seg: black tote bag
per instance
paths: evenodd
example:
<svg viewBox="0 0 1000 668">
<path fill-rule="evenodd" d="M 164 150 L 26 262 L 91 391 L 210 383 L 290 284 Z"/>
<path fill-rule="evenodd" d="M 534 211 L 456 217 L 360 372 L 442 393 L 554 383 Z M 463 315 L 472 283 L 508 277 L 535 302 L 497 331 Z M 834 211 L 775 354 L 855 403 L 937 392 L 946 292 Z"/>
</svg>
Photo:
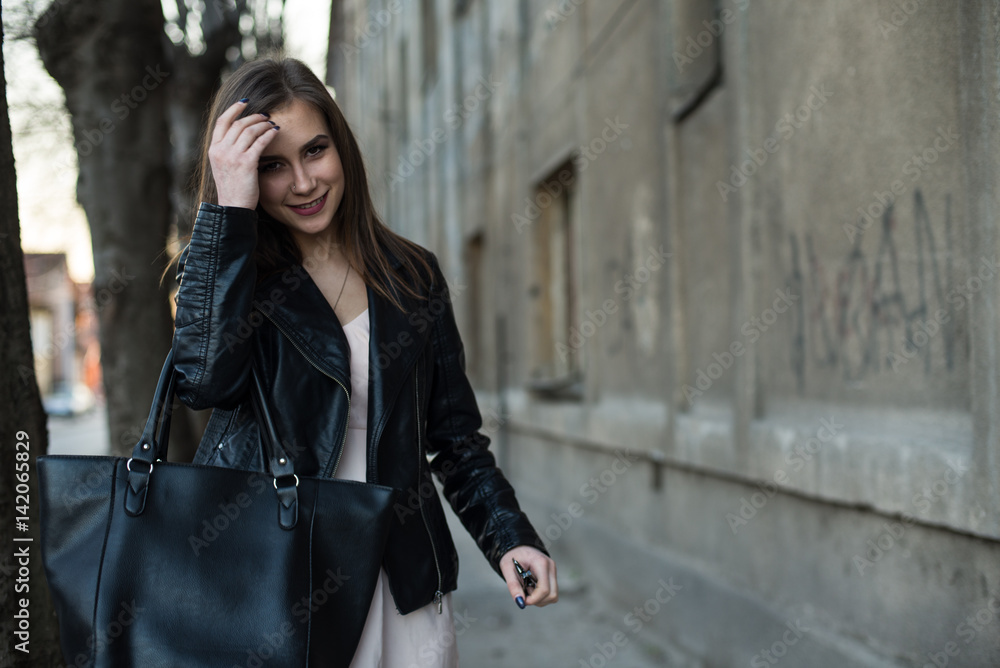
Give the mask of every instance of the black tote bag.
<svg viewBox="0 0 1000 668">
<path fill-rule="evenodd" d="M 256 368 L 251 375 L 251 393 L 270 474 L 165 461 L 175 378 L 171 354 L 167 356 L 145 430 L 131 457 L 39 456 L 41 553 L 59 618 L 63 654 L 69 666 L 166 668 L 189 667 L 348 667 L 356 649 L 376 585 L 396 491 L 390 487 L 338 479 L 298 478 L 276 435 Z"/>
</svg>

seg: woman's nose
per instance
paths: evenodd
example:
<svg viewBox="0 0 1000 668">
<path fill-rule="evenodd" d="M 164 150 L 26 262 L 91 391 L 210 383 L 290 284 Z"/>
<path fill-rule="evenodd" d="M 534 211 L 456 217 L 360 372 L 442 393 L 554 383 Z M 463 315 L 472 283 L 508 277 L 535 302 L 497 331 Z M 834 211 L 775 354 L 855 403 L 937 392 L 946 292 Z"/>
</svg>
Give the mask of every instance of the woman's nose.
<svg viewBox="0 0 1000 668">
<path fill-rule="evenodd" d="M 305 195 L 310 193 L 314 189 L 315 181 L 304 167 L 298 167 L 294 172 L 291 187 L 292 192 L 299 195 Z"/>
</svg>

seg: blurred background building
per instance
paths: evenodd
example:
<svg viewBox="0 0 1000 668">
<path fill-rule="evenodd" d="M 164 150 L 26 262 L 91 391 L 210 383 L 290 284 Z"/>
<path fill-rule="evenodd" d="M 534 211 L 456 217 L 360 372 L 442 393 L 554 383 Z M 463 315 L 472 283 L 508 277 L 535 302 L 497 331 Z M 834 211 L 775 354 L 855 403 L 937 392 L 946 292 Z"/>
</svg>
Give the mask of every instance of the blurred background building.
<svg viewBox="0 0 1000 668">
<path fill-rule="evenodd" d="M 993 2 L 916 0 L 785 2 L 734 0 L 340 0 L 333 3 L 330 81 L 364 145 L 373 184 L 389 224 L 437 253 L 449 278 L 473 376 L 502 463 L 564 572 L 601 591 L 616 612 L 605 636 L 566 651 L 572 665 L 612 666 L 616 652 L 641 630 L 698 666 L 1000 666 L 1000 452 L 999 169 L 1000 17 Z"/>
<path fill-rule="evenodd" d="M 94 299 L 88 283 L 77 283 L 69 275 L 66 253 L 26 253 L 25 258 L 25 274 L 27 279 L 34 358 L 34 369 L 20 369 L 24 378 L 34 374 L 46 403 L 46 410 L 49 414 L 73 415 L 85 412 L 95 406 L 94 395 L 100 392 L 100 360 Z"/>
<path fill-rule="evenodd" d="M 424 0 L 130 0 L 129 6 L 105 0 L 4 2 L 5 54 L 37 381 L 44 394 L 81 382 L 100 388 L 96 320 L 115 338 L 104 355 L 108 418 L 48 422 L 54 452 L 127 453 L 138 436 L 169 335 L 169 310 L 159 280 L 167 243 L 191 223 L 190 172 L 204 106 L 215 84 L 238 64 L 279 46 L 325 75 L 361 142 L 377 202 L 390 226 L 436 252 L 449 280 L 472 377 L 498 458 L 559 565 L 564 600 L 550 609 L 517 611 L 467 535 L 456 535 L 463 554 L 458 641 L 464 666 L 921 667 L 1000 666 L 1000 137 L 1000 11 L 991 0 Z M 96 68 L 72 124 L 62 88 L 44 72 L 31 36 L 52 8 L 86 21 L 47 41 L 51 49 L 67 41 Z M 128 155 L 150 170 L 140 204 L 172 213 L 155 227 L 108 168 L 138 179 Z M 135 112 L 119 118 L 109 105 L 137 91 Z M 163 64 L 165 84 L 139 89 L 149 68 Z M 121 51 L 96 51 L 80 30 L 92 30 Z M 190 422 L 188 446 L 197 438 L 197 419 L 174 422 L 174 435 Z M 115 22 L 140 23 L 147 32 L 124 36 Z M 85 194 L 95 215 L 75 204 Z"/>
<path fill-rule="evenodd" d="M 25 254 L 25 272 L 28 284 L 31 327 L 33 334 L 35 358 L 35 370 L 42 395 L 49 394 L 57 384 L 73 383 L 77 379 L 75 318 L 77 305 L 75 285 L 68 273 L 65 254 L 61 253 L 46 254 Z"/>
</svg>

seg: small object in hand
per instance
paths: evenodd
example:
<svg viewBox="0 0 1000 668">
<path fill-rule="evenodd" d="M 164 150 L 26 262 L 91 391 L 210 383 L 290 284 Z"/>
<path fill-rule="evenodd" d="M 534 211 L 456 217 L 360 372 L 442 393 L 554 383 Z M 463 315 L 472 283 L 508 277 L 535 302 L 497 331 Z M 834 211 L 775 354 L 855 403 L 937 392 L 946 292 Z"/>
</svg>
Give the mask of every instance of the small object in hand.
<svg viewBox="0 0 1000 668">
<path fill-rule="evenodd" d="M 522 579 L 522 584 L 527 594 L 532 593 L 529 591 L 537 586 L 537 581 L 530 570 L 525 570 L 514 558 L 512 560 L 518 575 Z"/>
</svg>

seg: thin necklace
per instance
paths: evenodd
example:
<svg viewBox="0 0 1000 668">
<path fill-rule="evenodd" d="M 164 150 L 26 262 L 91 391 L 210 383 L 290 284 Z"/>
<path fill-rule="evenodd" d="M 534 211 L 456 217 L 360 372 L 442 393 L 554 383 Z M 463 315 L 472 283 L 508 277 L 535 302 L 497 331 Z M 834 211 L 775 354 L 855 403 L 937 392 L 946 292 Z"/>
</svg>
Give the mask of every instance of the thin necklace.
<svg viewBox="0 0 1000 668">
<path fill-rule="evenodd" d="M 348 269 L 345 273 L 345 277 L 336 301 L 333 306 L 333 310 L 335 310 L 345 289 L 346 283 L 351 267 L 352 266 L 348 265 Z"/>
</svg>

